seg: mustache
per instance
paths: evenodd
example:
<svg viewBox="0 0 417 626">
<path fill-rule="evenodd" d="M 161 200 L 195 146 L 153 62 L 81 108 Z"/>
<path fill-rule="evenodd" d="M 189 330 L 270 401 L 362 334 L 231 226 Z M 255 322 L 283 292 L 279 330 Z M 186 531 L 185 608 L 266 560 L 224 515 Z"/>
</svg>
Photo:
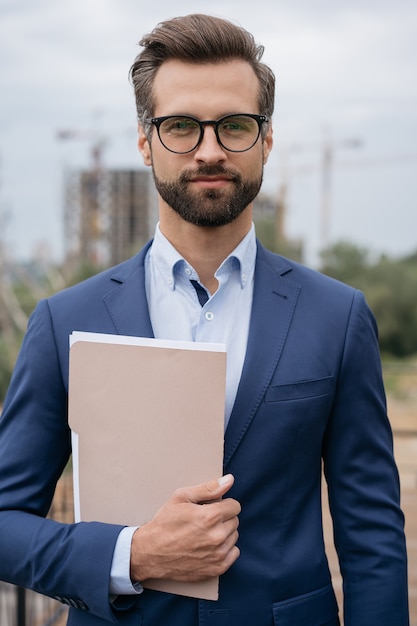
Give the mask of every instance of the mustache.
<svg viewBox="0 0 417 626">
<path fill-rule="evenodd" d="M 202 165 L 194 170 L 185 170 L 180 176 L 180 182 L 188 182 L 193 178 L 197 176 L 225 176 L 229 178 L 234 182 L 240 182 L 241 178 L 240 174 L 230 169 L 224 167 L 220 165 Z"/>
</svg>

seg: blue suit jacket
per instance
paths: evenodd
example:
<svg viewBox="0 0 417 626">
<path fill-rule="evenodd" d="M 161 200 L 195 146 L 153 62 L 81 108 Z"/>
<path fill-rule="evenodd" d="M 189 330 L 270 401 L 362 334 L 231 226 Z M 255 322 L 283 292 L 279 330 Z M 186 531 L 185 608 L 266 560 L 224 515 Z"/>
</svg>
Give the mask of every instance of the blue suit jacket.
<svg viewBox="0 0 417 626">
<path fill-rule="evenodd" d="M 239 533 L 240 558 L 220 580 L 220 599 L 214 603 L 145 590 L 141 596 L 119 598 L 113 607 L 109 604 L 108 581 L 114 546 L 120 527 L 99 522 L 64 525 L 42 518 L 48 512 L 55 485 L 70 455 L 70 439 L 67 421 L 68 337 L 73 330 L 153 336 L 145 294 L 143 261 L 147 249 L 121 265 L 39 303 L 29 323 L 0 421 L 0 577 L 70 603 L 69 625 L 100 626 L 110 623 L 140 626 L 336 626 L 339 622 L 323 541 L 321 510 L 321 472 L 323 463 L 328 484 L 335 539 L 344 581 L 345 626 L 404 626 L 408 625 L 406 562 L 402 515 L 399 505 L 399 482 L 392 451 L 392 435 L 386 414 L 375 322 L 360 292 L 258 247 L 253 306 L 246 359 L 233 411 L 225 436 L 225 471 L 235 474 L 235 484 L 230 494 L 242 503 Z"/>
</svg>

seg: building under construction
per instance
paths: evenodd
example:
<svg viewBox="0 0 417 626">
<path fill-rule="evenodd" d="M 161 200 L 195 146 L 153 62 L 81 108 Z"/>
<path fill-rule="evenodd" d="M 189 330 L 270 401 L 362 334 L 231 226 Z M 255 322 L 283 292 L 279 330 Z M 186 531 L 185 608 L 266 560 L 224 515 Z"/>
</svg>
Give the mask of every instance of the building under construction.
<svg viewBox="0 0 417 626">
<path fill-rule="evenodd" d="M 65 238 L 65 261 L 67 265 L 74 266 L 84 263 L 99 267 L 105 267 L 119 263 L 135 253 L 153 234 L 157 219 L 157 210 L 156 195 L 150 171 L 146 169 L 131 170 L 119 169 L 95 169 L 83 171 L 68 172 L 65 177 L 64 228 Z"/>
</svg>

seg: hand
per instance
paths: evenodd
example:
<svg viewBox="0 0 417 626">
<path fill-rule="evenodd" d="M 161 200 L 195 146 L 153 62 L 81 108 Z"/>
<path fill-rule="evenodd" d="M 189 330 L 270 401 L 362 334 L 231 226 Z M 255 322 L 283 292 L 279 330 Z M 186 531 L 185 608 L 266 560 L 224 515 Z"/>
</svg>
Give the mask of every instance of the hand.
<svg viewBox="0 0 417 626">
<path fill-rule="evenodd" d="M 238 537 L 238 515 L 241 509 L 240 504 L 234 499 L 220 499 L 233 485 L 234 477 L 230 475 L 195 486 L 177 489 L 172 496 L 159 510 L 151 521 L 136 530 L 132 539 L 130 572 L 132 581 L 143 581 L 149 578 L 166 578 L 178 581 L 195 582 L 223 574 L 235 561 L 240 553 L 236 544 Z"/>
</svg>

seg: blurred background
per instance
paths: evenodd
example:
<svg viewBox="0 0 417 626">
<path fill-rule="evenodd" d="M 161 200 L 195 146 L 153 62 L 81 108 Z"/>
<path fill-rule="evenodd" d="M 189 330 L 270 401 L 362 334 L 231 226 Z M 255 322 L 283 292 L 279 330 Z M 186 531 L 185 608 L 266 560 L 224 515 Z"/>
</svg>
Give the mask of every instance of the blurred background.
<svg viewBox="0 0 417 626">
<path fill-rule="evenodd" d="M 254 211 L 258 235 L 268 247 L 362 289 L 377 317 L 387 390 L 406 498 L 415 506 L 417 478 L 417 6 L 414 0 L 348 0 L 261 0 L 247 4 L 239 0 L 188 0 L 148 2 L 137 0 L 0 0 L 0 404 L 3 399 L 28 317 L 38 299 L 132 255 L 152 235 L 156 220 L 156 201 L 149 170 L 143 167 L 136 145 L 136 111 L 127 71 L 139 50 L 138 41 L 160 21 L 191 12 L 204 12 L 224 17 L 247 28 L 265 48 L 264 61 L 271 66 L 278 80 L 274 121 L 274 149 L 265 170 L 264 185 Z M 414 551 L 413 556 L 413 580 L 417 580 Z M 417 592 L 413 586 L 412 595 L 417 605 Z M 417 553 L 416 540 L 409 540 Z"/>
<path fill-rule="evenodd" d="M 167 0 L 149 4 L 138 0 L 0 0 L 0 323 L 4 337 L 13 338 L 25 328 L 28 314 L 39 297 L 130 256 L 153 235 L 156 219 L 156 201 L 149 168 L 144 168 L 136 146 L 136 111 L 127 72 L 140 49 L 137 42 L 159 22 L 177 15 L 198 11 L 225 17 L 247 28 L 265 48 L 264 58 L 278 78 L 274 121 L 274 149 L 265 170 L 263 190 L 254 211 L 259 238 L 269 247 L 363 289 L 380 323 L 382 352 L 399 358 L 417 354 L 417 6 L 414 0 L 352 0 L 343 3 L 332 0 L 262 0 L 256 3 L 242 3 L 238 0 L 180 1 L 173 5 Z M 9 349 L 11 363 L 16 352 Z M 0 395 L 8 376 L 0 384 Z"/>
</svg>

